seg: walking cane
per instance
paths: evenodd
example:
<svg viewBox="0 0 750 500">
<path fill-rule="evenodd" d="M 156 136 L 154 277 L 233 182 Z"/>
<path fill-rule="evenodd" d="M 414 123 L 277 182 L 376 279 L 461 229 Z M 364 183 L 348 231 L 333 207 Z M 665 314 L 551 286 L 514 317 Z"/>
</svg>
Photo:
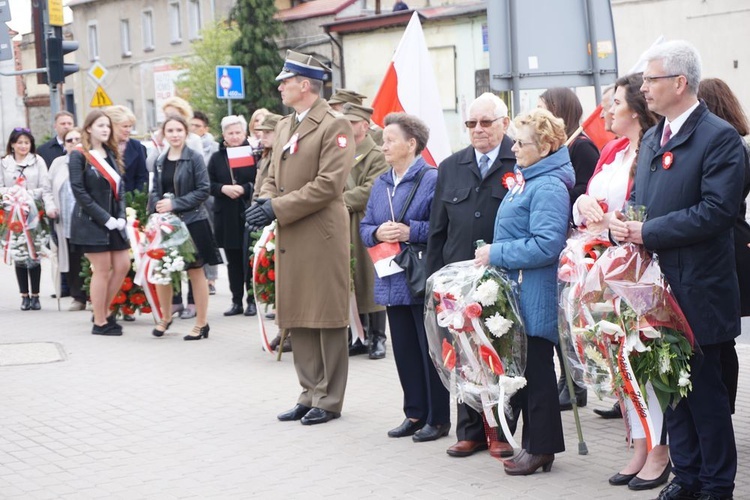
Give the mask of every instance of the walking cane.
<svg viewBox="0 0 750 500">
<path fill-rule="evenodd" d="M 574 384 L 569 360 L 567 354 L 567 342 L 564 335 L 560 335 L 560 339 L 563 362 L 566 374 L 566 381 L 568 388 L 572 405 L 578 438 L 578 451 L 579 455 L 588 455 L 588 449 L 583 437 L 582 430 L 574 388 Z"/>
</svg>

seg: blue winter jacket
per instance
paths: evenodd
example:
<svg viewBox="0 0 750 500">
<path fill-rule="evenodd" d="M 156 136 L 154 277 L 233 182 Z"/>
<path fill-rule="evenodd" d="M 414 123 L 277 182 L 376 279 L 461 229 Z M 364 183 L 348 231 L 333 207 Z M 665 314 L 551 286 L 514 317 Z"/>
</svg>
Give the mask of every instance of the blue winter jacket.
<svg viewBox="0 0 750 500">
<path fill-rule="evenodd" d="M 382 174 L 374 183 L 367 205 L 364 217 L 360 224 L 360 235 L 365 246 L 369 248 L 381 243 L 374 237 L 378 227 L 385 222 L 393 219 L 389 205 L 387 189 L 392 195 L 393 214 L 398 218 L 419 174 L 424 169 L 428 169 L 422 178 L 402 222 L 410 227 L 409 243 L 426 244 L 428 239 L 430 212 L 437 179 L 437 169 L 427 164 L 420 155 L 410 167 L 395 189 L 391 169 Z M 412 297 L 403 272 L 382 278 L 375 276 L 374 298 L 376 303 L 387 306 L 419 304 L 424 299 Z M 401 249 L 406 246 L 402 242 Z"/>
<path fill-rule="evenodd" d="M 565 244 L 569 222 L 570 200 L 568 190 L 575 185 L 575 174 L 571 164 L 567 147 L 563 146 L 558 151 L 530 166 L 521 170 L 526 181 L 522 191 L 508 193 L 501 204 L 496 218 L 493 244 L 490 249 L 490 264 L 509 270 L 511 277 L 519 283 L 521 314 L 525 324 L 527 335 L 546 339 L 556 344 L 558 340 L 557 277 L 558 258 Z"/>
</svg>

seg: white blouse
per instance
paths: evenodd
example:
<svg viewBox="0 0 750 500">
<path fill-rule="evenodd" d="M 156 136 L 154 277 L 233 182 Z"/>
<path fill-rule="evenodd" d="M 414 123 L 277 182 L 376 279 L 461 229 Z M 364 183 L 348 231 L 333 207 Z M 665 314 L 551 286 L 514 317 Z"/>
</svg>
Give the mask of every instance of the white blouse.
<svg viewBox="0 0 750 500">
<path fill-rule="evenodd" d="M 622 210 L 625 205 L 627 194 L 630 171 L 635 155 L 630 153 L 630 147 L 617 152 L 611 163 L 603 165 L 601 170 L 591 179 L 586 194 L 598 200 L 604 200 L 608 206 L 608 213 L 617 210 Z M 585 222 L 578 209 L 578 199 L 572 208 L 574 222 L 578 227 Z"/>
</svg>

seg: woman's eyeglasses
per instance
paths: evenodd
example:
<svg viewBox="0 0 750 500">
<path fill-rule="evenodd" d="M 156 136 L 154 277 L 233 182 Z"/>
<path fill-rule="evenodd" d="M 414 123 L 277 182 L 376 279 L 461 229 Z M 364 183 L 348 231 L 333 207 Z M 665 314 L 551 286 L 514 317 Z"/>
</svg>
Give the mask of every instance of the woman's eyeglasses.
<svg viewBox="0 0 750 500">
<path fill-rule="evenodd" d="M 515 140 L 512 142 L 520 148 L 524 148 L 526 146 L 533 144 L 533 142 L 527 141 L 529 142 L 525 142 L 520 140 Z"/>
<path fill-rule="evenodd" d="M 80 136 L 79 138 L 66 138 L 65 141 L 67 143 L 77 143 L 81 141 L 81 140 Z"/>
</svg>

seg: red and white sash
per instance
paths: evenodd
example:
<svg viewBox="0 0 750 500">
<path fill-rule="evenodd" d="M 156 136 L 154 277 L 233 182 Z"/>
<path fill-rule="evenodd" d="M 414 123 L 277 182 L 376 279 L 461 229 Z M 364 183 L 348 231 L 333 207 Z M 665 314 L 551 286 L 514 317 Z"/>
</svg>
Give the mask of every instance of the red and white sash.
<svg viewBox="0 0 750 500">
<path fill-rule="evenodd" d="M 93 149 L 87 152 L 83 150 L 82 146 L 80 144 L 75 148 L 82 153 L 90 164 L 95 167 L 98 172 L 107 180 L 117 200 L 120 198 L 118 188 L 121 177 L 118 171 L 108 163 L 104 157 L 97 151 Z"/>
</svg>

